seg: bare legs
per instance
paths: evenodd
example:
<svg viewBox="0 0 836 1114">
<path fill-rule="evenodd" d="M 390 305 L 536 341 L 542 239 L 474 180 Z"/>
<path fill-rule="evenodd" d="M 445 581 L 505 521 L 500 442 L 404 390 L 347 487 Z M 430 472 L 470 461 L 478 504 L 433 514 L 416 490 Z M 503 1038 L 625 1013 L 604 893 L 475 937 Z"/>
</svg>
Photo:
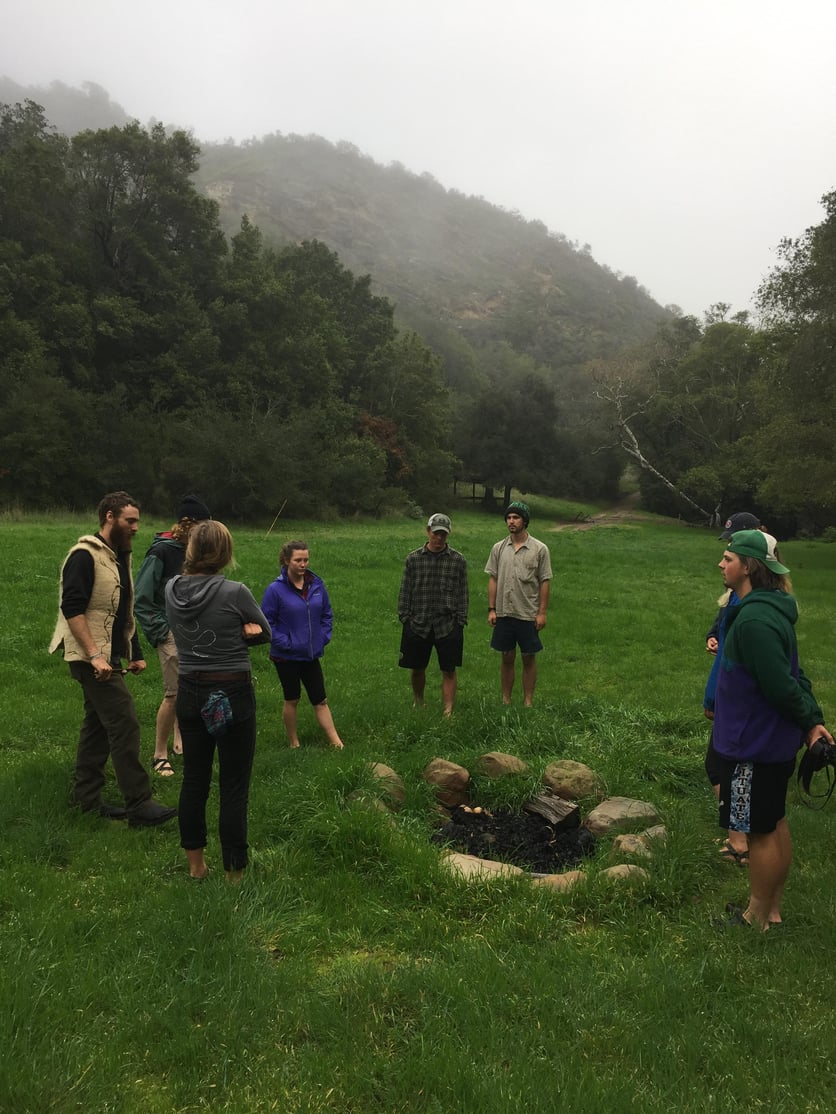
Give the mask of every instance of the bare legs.
<svg viewBox="0 0 836 1114">
<path fill-rule="evenodd" d="M 424 696 L 426 680 L 426 671 L 413 669 L 410 674 L 413 697 L 413 707 L 420 707 L 424 706 Z"/>
<path fill-rule="evenodd" d="M 283 701 L 282 717 L 290 748 L 298 748 L 300 745 L 297 730 L 297 715 L 298 699 L 294 701 Z"/>
<path fill-rule="evenodd" d="M 443 710 L 443 716 L 449 716 L 453 713 L 457 689 L 457 674 L 455 670 L 451 672 L 442 672 L 442 680 L 441 687 Z M 413 707 L 423 707 L 425 703 L 426 670 L 411 670 L 411 681 L 413 696 Z"/>
<path fill-rule="evenodd" d="M 182 755 L 182 742 L 176 716 L 176 710 L 175 706 L 176 696 L 165 696 L 159 707 L 156 719 L 154 759 L 168 759 L 168 740 L 173 735 L 173 753 Z"/>
<path fill-rule="evenodd" d="M 208 868 L 205 862 L 204 853 L 204 848 L 192 850 L 185 850 L 185 852 L 189 866 L 190 877 L 197 880 L 204 878 L 208 873 Z"/>
<path fill-rule="evenodd" d="M 336 729 L 330 709 L 326 701 L 313 707 L 319 725 L 326 736 L 330 745 L 337 749 L 343 749 L 344 745 Z"/>
<path fill-rule="evenodd" d="M 457 689 L 457 675 L 455 671 L 449 672 L 443 672 L 441 685 L 443 709 L 443 715 L 448 716 L 452 715 Z"/>
<path fill-rule="evenodd" d="M 190 877 L 195 880 L 202 880 L 208 876 L 209 870 L 204 857 L 204 848 L 193 850 L 186 850 L 185 852 L 189 866 Z M 225 881 L 236 884 L 242 881 L 244 873 L 243 869 L 225 871 Z"/>
<path fill-rule="evenodd" d="M 747 920 L 760 926 L 765 932 L 769 925 L 781 922 L 781 901 L 792 858 L 792 842 L 786 819 L 782 818 L 772 833 L 749 833 L 749 854 L 750 894 L 749 903 L 744 915 Z"/>
<path fill-rule="evenodd" d="M 537 663 L 535 654 L 521 654 L 522 662 L 522 681 L 524 706 L 531 707 L 537 678 Z M 503 703 L 507 705 L 511 703 L 512 692 L 515 681 L 515 669 L 516 649 L 502 652 L 501 671 L 501 686 Z"/>
<path fill-rule="evenodd" d="M 344 745 L 336 729 L 330 709 L 326 701 L 313 707 L 319 725 L 331 746 L 337 749 L 343 749 Z M 298 699 L 284 702 L 282 712 L 283 723 L 288 737 L 290 748 L 298 748 L 300 744 L 298 736 L 297 719 Z"/>
<path fill-rule="evenodd" d="M 511 704 L 511 699 L 515 678 L 515 666 L 516 650 L 502 652 L 501 659 L 501 686 L 503 703 L 507 705 Z"/>
</svg>

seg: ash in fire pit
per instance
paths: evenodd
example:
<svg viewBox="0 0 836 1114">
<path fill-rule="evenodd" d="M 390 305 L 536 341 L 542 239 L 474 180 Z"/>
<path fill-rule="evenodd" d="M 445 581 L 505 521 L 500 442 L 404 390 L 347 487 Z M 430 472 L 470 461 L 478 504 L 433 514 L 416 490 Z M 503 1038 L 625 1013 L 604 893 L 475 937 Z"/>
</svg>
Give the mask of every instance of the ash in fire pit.
<svg viewBox="0 0 836 1114">
<path fill-rule="evenodd" d="M 431 837 L 433 841 L 481 858 L 507 862 L 537 873 L 556 873 L 579 862 L 595 852 L 595 838 L 587 829 L 576 826 L 559 830 L 541 815 L 525 812 L 517 813 L 504 809 L 491 811 L 460 806 L 453 810 L 449 821 Z"/>
</svg>

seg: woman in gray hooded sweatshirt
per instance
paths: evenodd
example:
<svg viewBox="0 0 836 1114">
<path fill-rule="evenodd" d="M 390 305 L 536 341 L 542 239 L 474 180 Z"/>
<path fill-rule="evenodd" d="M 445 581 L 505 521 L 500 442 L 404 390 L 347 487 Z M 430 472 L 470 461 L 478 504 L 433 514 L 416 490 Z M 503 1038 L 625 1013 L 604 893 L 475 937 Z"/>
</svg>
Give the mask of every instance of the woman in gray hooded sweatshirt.
<svg viewBox="0 0 836 1114">
<path fill-rule="evenodd" d="M 233 546 L 230 532 L 221 522 L 211 520 L 195 523 L 190 532 L 182 574 L 168 581 L 165 589 L 166 613 L 180 659 L 176 711 L 183 742 L 183 780 L 179 804 L 180 835 L 192 878 L 201 879 L 209 872 L 203 856 L 207 841 L 206 809 L 216 748 L 218 753 L 220 802 L 219 831 L 226 879 L 239 882 L 248 863 L 247 806 L 256 735 L 255 701 L 248 646 L 271 641 L 271 628 L 247 586 L 226 579 L 221 573 L 233 560 Z"/>
</svg>

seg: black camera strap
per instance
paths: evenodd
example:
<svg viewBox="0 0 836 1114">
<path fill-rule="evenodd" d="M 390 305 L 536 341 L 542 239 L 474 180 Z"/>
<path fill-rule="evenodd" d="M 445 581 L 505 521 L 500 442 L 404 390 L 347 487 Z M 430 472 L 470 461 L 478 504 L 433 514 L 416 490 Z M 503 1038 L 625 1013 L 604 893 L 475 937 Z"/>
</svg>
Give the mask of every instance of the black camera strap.
<svg viewBox="0 0 836 1114">
<path fill-rule="evenodd" d="M 833 770 L 836 763 L 836 746 L 829 743 L 823 738 L 819 738 L 808 747 L 799 764 L 797 774 L 797 784 L 801 801 L 809 808 L 818 811 L 825 807 L 836 787 L 836 775 Z M 824 769 L 828 789 L 823 793 L 815 794 L 811 793 L 812 775 Z M 813 801 L 822 801 L 817 806 Z"/>
</svg>

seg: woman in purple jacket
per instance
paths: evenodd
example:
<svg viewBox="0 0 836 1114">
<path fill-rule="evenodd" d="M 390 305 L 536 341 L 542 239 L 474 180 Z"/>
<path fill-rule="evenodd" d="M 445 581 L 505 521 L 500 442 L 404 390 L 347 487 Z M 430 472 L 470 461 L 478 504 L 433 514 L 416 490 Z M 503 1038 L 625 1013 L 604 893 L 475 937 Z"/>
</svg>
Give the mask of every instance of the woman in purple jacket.
<svg viewBox="0 0 836 1114">
<path fill-rule="evenodd" d="M 266 589 L 262 603 L 262 610 L 272 629 L 270 657 L 274 664 L 282 687 L 284 699 L 282 716 L 291 749 L 300 746 L 297 730 L 297 710 L 303 684 L 318 721 L 332 748 L 343 749 L 343 743 L 336 729 L 327 700 L 320 660 L 331 638 L 333 618 L 329 597 L 323 581 L 309 570 L 309 550 L 306 541 L 291 541 L 283 545 L 279 554 L 281 573 Z"/>
</svg>

